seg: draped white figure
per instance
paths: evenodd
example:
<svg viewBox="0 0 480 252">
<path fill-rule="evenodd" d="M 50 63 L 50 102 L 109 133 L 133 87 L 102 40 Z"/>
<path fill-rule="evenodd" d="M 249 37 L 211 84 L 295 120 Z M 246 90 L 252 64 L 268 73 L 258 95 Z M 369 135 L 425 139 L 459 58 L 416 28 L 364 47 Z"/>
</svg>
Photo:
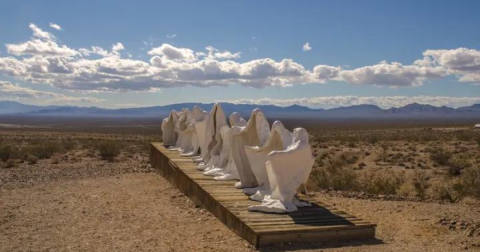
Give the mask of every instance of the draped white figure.
<svg viewBox="0 0 480 252">
<path fill-rule="evenodd" d="M 280 121 L 275 121 L 272 126 L 268 140 L 262 147 L 258 146 L 245 146 L 245 152 L 251 167 L 253 173 L 258 183 L 258 187 L 253 188 L 254 194 L 250 196 L 250 199 L 257 201 L 262 201 L 266 195 L 272 194 L 266 168 L 266 163 L 268 160 L 268 155 L 273 151 L 279 151 L 287 149 L 292 142 L 293 136 L 291 132 L 286 129 Z"/>
<path fill-rule="evenodd" d="M 229 178 L 229 180 L 237 178 L 238 180 L 238 174 L 234 165 L 233 160 L 231 160 L 231 143 L 232 133 L 237 132 L 233 127 L 239 127 L 244 126 L 248 123 L 237 113 L 235 112 L 230 115 L 229 121 L 232 128 L 227 125 L 225 125 L 220 128 L 221 144 L 221 148 L 218 161 L 211 167 L 207 167 L 205 170 L 204 175 L 209 176 L 218 176 L 216 177 L 224 176 L 223 179 L 216 178 L 219 180 L 226 180 L 225 172 L 227 167 L 231 168 L 232 175 L 237 175 Z"/>
<path fill-rule="evenodd" d="M 187 143 L 191 144 L 190 148 L 183 148 L 181 152 L 181 156 L 190 157 L 192 157 L 198 154 L 200 147 L 200 143 L 199 136 L 196 131 L 196 124 L 202 122 L 208 114 L 208 113 L 203 110 L 197 106 L 194 106 L 191 113 L 191 119 L 189 124 L 184 132 L 183 138 L 184 137 L 183 141 L 187 141 Z"/>
<path fill-rule="evenodd" d="M 240 179 L 235 185 L 236 188 L 252 188 L 258 186 L 255 176 L 252 171 L 247 157 L 246 156 L 244 146 L 263 146 L 270 134 L 269 123 L 261 110 L 258 108 L 252 111 L 250 118 L 246 126 L 237 133 L 232 135 L 232 157 L 238 172 Z"/>
<path fill-rule="evenodd" d="M 240 178 L 234 161 L 232 155 L 232 147 L 231 149 L 233 135 L 239 133 L 243 129 L 244 129 L 247 123 L 241 116 L 241 115 L 235 112 L 230 115 L 230 122 L 231 128 L 222 131 L 223 146 L 221 154 L 221 159 L 226 156 L 228 160 L 224 168 L 220 170 L 213 172 L 214 180 L 222 181 L 233 180 L 239 180 Z"/>
<path fill-rule="evenodd" d="M 266 164 L 267 175 L 269 180 L 270 185 L 271 195 L 266 195 L 262 201 L 262 204 L 248 207 L 248 211 L 257 211 L 279 213 L 292 212 L 298 210 L 298 206 L 305 206 L 309 205 L 295 198 L 296 191 L 302 183 L 306 183 L 312 169 L 314 162 L 308 137 L 307 131 L 302 128 L 296 128 L 293 133 L 293 142 L 284 150 L 273 151 L 268 154 L 268 160 Z"/>
<path fill-rule="evenodd" d="M 205 133 L 207 126 L 207 124 L 210 114 L 202 109 L 198 108 L 197 112 L 194 115 L 195 119 L 194 126 L 198 141 L 198 143 L 200 150 L 201 154 L 206 151 L 206 140 Z M 194 162 L 198 163 L 203 162 L 203 155 L 198 155 L 200 156 L 194 156 L 193 158 Z"/>
<path fill-rule="evenodd" d="M 225 114 L 220 104 L 215 103 L 210 113 L 207 123 L 205 133 L 205 146 L 201 154 L 204 161 L 197 165 L 197 169 L 204 171 L 214 168 L 220 160 L 220 153 L 222 148 L 221 131 L 222 127 L 226 126 L 228 127 Z"/>
<path fill-rule="evenodd" d="M 179 124 L 181 138 L 181 142 L 179 150 L 181 155 L 187 154 L 193 152 L 194 148 L 194 142 L 192 138 L 194 132 L 191 127 L 189 127 L 193 121 L 193 116 L 191 111 L 187 108 L 186 110 L 185 108 L 183 115 L 179 119 L 180 123 Z"/>
<path fill-rule="evenodd" d="M 180 150 L 182 142 L 183 135 L 182 132 L 185 128 L 183 127 L 185 123 L 186 117 L 186 108 L 182 108 L 182 110 L 176 114 L 178 114 L 178 120 L 176 120 L 174 130 L 177 136 L 177 137 L 176 141 L 174 145 L 169 147 L 168 149 L 171 150 Z"/>
<path fill-rule="evenodd" d="M 162 131 L 163 145 L 166 146 L 171 146 L 175 145 L 178 135 L 175 131 L 175 126 L 178 119 L 178 113 L 174 110 L 172 110 L 167 118 L 163 118 L 161 126 Z"/>
</svg>

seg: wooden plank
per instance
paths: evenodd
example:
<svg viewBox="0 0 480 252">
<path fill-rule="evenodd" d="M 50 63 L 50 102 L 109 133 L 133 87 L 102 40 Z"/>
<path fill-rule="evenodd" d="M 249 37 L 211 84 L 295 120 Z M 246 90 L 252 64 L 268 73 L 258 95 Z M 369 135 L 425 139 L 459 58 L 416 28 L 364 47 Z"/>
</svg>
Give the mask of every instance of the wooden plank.
<svg viewBox="0 0 480 252">
<path fill-rule="evenodd" d="M 191 198 L 194 203 L 208 210 L 234 232 L 257 247 L 282 242 L 299 242 L 373 238 L 375 234 L 375 225 L 358 218 L 321 202 L 312 202 L 314 206 L 301 208 L 296 212 L 285 214 L 272 214 L 247 211 L 248 206 L 261 204 L 259 202 L 251 201 L 242 191 L 234 187 L 235 181 L 215 181 L 213 177 L 205 176 L 196 169 L 197 165 L 190 157 L 181 157 L 177 151 L 168 150 L 159 143 L 152 143 L 151 148 L 150 160 L 153 167 L 166 179 L 186 195 Z"/>
</svg>

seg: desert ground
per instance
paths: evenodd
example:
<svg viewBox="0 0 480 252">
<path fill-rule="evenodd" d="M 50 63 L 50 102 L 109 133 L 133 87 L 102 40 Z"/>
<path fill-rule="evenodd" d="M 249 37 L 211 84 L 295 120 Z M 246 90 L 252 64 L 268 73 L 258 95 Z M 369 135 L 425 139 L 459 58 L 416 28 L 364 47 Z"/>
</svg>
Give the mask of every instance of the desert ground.
<svg viewBox="0 0 480 252">
<path fill-rule="evenodd" d="M 148 162 L 149 141 L 161 141 L 159 127 L 154 124 L 119 127 L 98 126 L 95 130 L 86 130 L 88 125 L 41 126 L 7 122 L 0 127 L 0 251 L 250 251 L 257 250 L 230 230 L 204 209 L 197 207 L 185 196 L 173 187 L 152 169 Z M 309 129 L 316 163 L 307 186 L 318 200 L 377 224 L 376 240 L 319 243 L 285 244 L 260 248 L 259 251 L 449 251 L 480 250 L 480 146 L 480 133 L 465 125 L 413 125 L 390 127 L 337 127 L 325 126 Z"/>
</svg>

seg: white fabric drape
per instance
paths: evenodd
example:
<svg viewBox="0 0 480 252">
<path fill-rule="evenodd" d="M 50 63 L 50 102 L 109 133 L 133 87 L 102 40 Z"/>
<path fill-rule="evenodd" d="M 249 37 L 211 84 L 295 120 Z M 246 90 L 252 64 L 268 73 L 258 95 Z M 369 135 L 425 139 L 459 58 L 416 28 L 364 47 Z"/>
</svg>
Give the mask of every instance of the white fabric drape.
<svg viewBox="0 0 480 252">
<path fill-rule="evenodd" d="M 176 111 L 172 110 L 169 115 L 168 117 L 163 119 L 161 127 L 162 131 L 163 145 L 168 146 L 170 146 L 175 145 L 177 137 L 178 137 L 177 133 L 175 131 L 175 126 L 178 119 L 178 115 Z"/>
<path fill-rule="evenodd" d="M 279 151 L 272 151 L 268 156 L 269 161 L 266 162 L 266 168 L 271 190 L 271 195 L 266 195 L 261 205 L 251 206 L 247 209 L 253 211 L 272 212 L 279 213 L 292 212 L 298 210 L 297 206 L 305 206 L 306 204 L 295 198 L 296 191 L 301 184 L 306 182 L 312 169 L 314 162 L 308 138 L 308 134 L 304 128 L 296 128 L 293 133 L 293 141 L 285 150 Z"/>
<path fill-rule="evenodd" d="M 258 186 L 255 176 L 252 171 L 250 165 L 246 156 L 244 146 L 263 146 L 269 136 L 270 131 L 268 122 L 262 111 L 258 108 L 253 111 L 247 124 L 239 133 L 233 134 L 232 139 L 232 157 L 238 172 L 241 181 L 235 184 L 236 188 L 249 188 Z"/>
<path fill-rule="evenodd" d="M 285 150 L 292 142 L 293 137 L 291 132 L 286 129 L 280 121 L 275 121 L 272 126 L 269 137 L 267 141 L 264 146 L 245 146 L 245 152 L 251 167 L 259 186 L 254 189 L 254 195 L 250 195 L 250 199 L 258 201 L 262 201 L 265 195 L 270 195 L 271 193 L 270 185 L 269 180 L 267 175 L 266 164 L 268 160 L 268 155 L 273 151 Z"/>
<path fill-rule="evenodd" d="M 189 137 L 191 145 L 191 149 L 190 151 L 184 150 L 181 152 L 181 156 L 190 157 L 197 155 L 199 151 L 200 147 L 199 134 L 197 134 L 195 125 L 200 122 L 204 120 L 207 115 L 209 114 L 197 106 L 194 106 L 191 113 L 191 119 L 190 123 L 184 133 L 188 137 Z"/>
<path fill-rule="evenodd" d="M 241 115 L 235 112 L 230 115 L 230 123 L 231 127 L 222 133 L 223 145 L 225 146 L 222 148 L 221 159 L 227 157 L 227 162 L 224 168 L 220 171 L 214 172 L 214 179 L 219 181 L 234 180 L 239 180 L 239 176 L 234 162 L 232 156 L 232 138 L 234 134 L 240 133 L 242 129 L 244 129 L 247 123 L 241 116 Z"/>
<path fill-rule="evenodd" d="M 219 162 L 220 158 L 220 152 L 222 147 L 221 134 L 221 128 L 225 126 L 228 127 L 225 114 L 219 103 L 215 103 L 210 113 L 207 123 L 205 133 L 205 149 L 201 150 L 201 155 L 204 161 L 197 165 L 197 169 L 202 170 L 208 170 L 213 168 Z"/>
</svg>

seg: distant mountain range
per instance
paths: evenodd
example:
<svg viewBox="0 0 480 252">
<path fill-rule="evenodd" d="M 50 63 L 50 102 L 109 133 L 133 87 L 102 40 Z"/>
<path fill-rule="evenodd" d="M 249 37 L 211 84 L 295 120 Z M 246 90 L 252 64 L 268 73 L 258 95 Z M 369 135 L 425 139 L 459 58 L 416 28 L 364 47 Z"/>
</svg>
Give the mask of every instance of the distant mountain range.
<svg viewBox="0 0 480 252">
<path fill-rule="evenodd" d="M 233 112 L 239 112 L 243 117 L 248 117 L 252 110 L 256 108 L 262 109 L 267 116 L 281 118 L 302 118 L 307 119 L 336 118 L 340 119 L 345 118 L 411 118 L 480 118 L 480 104 L 476 104 L 471 106 L 458 108 L 452 108 L 444 106 L 438 107 L 414 103 L 398 108 L 383 109 L 373 105 L 359 105 L 329 109 L 313 109 L 297 105 L 282 107 L 271 105 L 259 105 L 243 104 L 221 103 L 222 106 L 227 115 Z M 42 106 L 26 105 L 18 102 L 10 101 L 0 101 L 0 115 L 44 116 L 71 117 L 163 117 L 169 114 L 172 109 L 179 111 L 183 108 L 191 108 L 195 105 L 199 106 L 203 109 L 209 111 L 214 103 L 205 104 L 197 103 L 183 103 L 159 106 L 136 108 L 108 109 L 93 107 L 63 106 Z"/>
</svg>

